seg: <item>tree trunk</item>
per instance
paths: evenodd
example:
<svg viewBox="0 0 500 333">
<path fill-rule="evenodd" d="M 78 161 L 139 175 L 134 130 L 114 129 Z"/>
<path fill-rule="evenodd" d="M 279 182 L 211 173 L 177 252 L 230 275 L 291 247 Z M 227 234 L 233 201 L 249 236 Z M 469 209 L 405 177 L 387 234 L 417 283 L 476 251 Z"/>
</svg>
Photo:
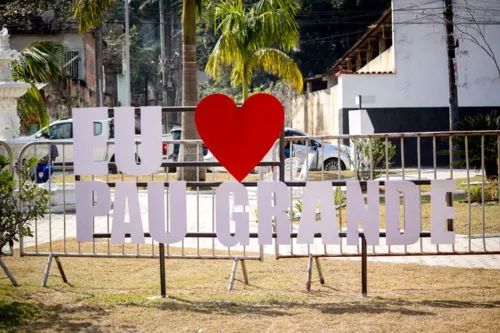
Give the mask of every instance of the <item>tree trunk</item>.
<svg viewBox="0 0 500 333">
<path fill-rule="evenodd" d="M 244 103 L 249 96 L 248 77 L 247 72 L 245 64 L 243 68 L 242 81 L 242 87 L 243 99 L 242 104 Z"/>
<path fill-rule="evenodd" d="M 196 54 L 196 4 L 195 0 L 183 0 L 183 54 L 182 59 L 183 65 L 182 78 L 183 76 L 182 99 L 183 106 L 196 106 L 198 102 L 197 77 Z M 182 115 L 182 133 L 181 140 L 199 139 L 199 135 L 196 128 L 194 118 L 194 112 L 184 112 Z M 181 144 L 180 147 L 178 161 L 203 161 L 203 153 L 202 147 L 197 148 L 197 145 L 189 145 Z M 198 176 L 198 168 L 194 167 L 182 167 L 177 169 L 177 180 L 183 179 L 189 181 L 205 180 L 205 170 L 199 167 L 199 179 Z"/>
<path fill-rule="evenodd" d="M 102 90 L 103 84 L 103 52 L 102 29 L 102 25 L 100 24 L 95 31 L 95 63 L 96 69 L 95 67 L 96 75 L 96 106 L 101 107 L 103 103 L 103 88 Z"/>
</svg>

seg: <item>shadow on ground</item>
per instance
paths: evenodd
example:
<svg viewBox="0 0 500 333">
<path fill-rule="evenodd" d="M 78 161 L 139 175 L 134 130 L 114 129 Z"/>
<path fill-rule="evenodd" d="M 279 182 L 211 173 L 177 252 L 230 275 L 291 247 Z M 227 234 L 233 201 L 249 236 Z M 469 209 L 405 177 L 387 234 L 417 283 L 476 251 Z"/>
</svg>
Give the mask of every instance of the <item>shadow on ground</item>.
<svg viewBox="0 0 500 333">
<path fill-rule="evenodd" d="M 108 314 L 102 307 L 87 305 L 69 307 L 60 305 L 50 306 L 39 303 L 30 303 L 15 301 L 6 301 L 0 299 L 0 331 L 15 332 L 21 327 L 28 331 L 37 331 L 47 329 L 58 331 L 83 331 L 102 332 L 101 328 L 95 324 Z M 133 328 L 126 326 L 118 327 L 119 330 L 124 331 Z"/>
</svg>

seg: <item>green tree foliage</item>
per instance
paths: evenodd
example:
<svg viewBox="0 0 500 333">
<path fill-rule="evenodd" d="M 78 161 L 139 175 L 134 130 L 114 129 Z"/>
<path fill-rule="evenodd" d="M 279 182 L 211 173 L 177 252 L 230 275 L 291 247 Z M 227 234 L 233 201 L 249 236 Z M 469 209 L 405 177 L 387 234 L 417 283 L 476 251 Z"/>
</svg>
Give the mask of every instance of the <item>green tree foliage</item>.
<svg viewBox="0 0 500 333">
<path fill-rule="evenodd" d="M 485 135 L 484 137 L 476 135 L 474 136 L 467 136 L 469 167 L 481 170 L 484 164 L 485 173 L 488 179 L 493 180 L 498 178 L 498 135 Z M 465 117 L 464 120 L 457 124 L 456 131 L 496 131 L 500 130 L 500 114 L 496 111 L 492 111 L 486 114 L 481 114 L 471 117 Z M 459 166 L 466 166 L 465 136 L 458 136 L 454 138 L 456 145 L 461 149 L 455 149 L 453 153 L 458 159 L 455 164 Z M 443 151 L 443 154 L 449 154 L 448 151 Z M 484 138 L 484 148 L 483 145 L 482 138 Z M 484 162 L 483 160 L 483 148 L 484 150 Z"/>
<path fill-rule="evenodd" d="M 267 72 L 277 76 L 290 86 L 301 92 L 303 85 L 301 73 L 294 61 L 287 53 L 291 52 L 298 47 L 299 41 L 298 26 L 295 20 L 295 16 L 299 8 L 298 3 L 293 0 L 261 0 L 250 6 L 245 6 L 242 0 L 233 1 L 225 0 L 213 4 L 209 7 L 213 12 L 216 29 L 220 36 L 208 60 L 206 71 L 217 79 L 221 67 L 228 66 L 232 68 L 231 79 L 232 84 L 236 86 L 242 86 L 244 100 L 248 97 L 249 87 L 255 72 Z"/>
<path fill-rule="evenodd" d="M 361 180 L 366 180 L 375 179 L 382 174 L 386 167 L 386 160 L 387 162 L 387 167 L 390 168 L 392 164 L 392 160 L 396 152 L 396 146 L 389 141 L 387 141 L 387 146 L 385 140 L 377 138 L 375 139 L 353 139 L 352 146 L 351 144 L 352 150 L 349 154 L 349 158 L 356 174 L 356 179 Z"/>
<path fill-rule="evenodd" d="M 137 26 L 132 26 L 130 30 L 130 58 L 131 80 L 131 88 L 134 97 L 145 94 L 145 86 L 147 81 L 149 86 L 156 87 L 160 73 L 159 64 L 160 46 L 156 44 L 144 47 L 141 42 L 142 37 Z M 125 42 L 125 34 L 116 29 L 111 29 L 105 39 L 108 47 L 105 53 L 104 64 L 110 66 L 114 66 L 118 71 L 117 67 L 121 67 Z"/>
<path fill-rule="evenodd" d="M 41 29 L 45 28 L 43 23 L 41 28 L 40 25 L 42 23 L 40 16 L 48 10 L 53 10 L 57 21 L 52 24 L 57 27 L 60 24 L 65 24 L 70 22 L 72 17 L 73 5 L 71 1 L 65 0 L 4 0 L 0 2 L 0 25 L 8 25 L 12 31 L 21 30 Z"/>
<path fill-rule="evenodd" d="M 36 165 L 38 161 L 34 158 L 30 160 L 18 170 L 19 182 L 14 178 L 12 171 L 8 168 L 9 162 L 5 156 L 0 155 L 0 255 L 5 246 L 19 240 L 19 236 L 32 236 L 30 222 L 36 219 L 42 218 L 48 206 L 49 199 L 47 191 L 45 189 L 38 187 L 34 183 L 28 182 L 30 172 Z"/>
<path fill-rule="evenodd" d="M 24 122 L 25 118 L 37 118 L 42 127 L 48 125 L 49 119 L 44 97 L 37 87 L 37 84 L 53 82 L 64 76 L 62 68 L 65 48 L 62 43 L 50 41 L 34 41 L 21 51 L 20 59 L 11 63 L 11 68 L 13 80 L 32 84 L 25 95 L 18 100 L 18 113 L 21 117 L 21 122 Z"/>
</svg>

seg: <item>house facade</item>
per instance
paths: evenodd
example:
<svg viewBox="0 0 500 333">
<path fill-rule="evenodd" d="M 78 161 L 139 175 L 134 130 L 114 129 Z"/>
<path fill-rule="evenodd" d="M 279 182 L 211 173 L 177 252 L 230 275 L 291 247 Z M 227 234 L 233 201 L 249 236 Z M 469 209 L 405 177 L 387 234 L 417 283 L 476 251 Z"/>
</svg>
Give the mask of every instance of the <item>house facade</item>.
<svg viewBox="0 0 500 333">
<path fill-rule="evenodd" d="M 444 4 L 440 1 L 416 0 L 393 0 L 391 9 L 384 13 L 378 21 L 374 23 L 357 43 L 325 73 L 308 80 L 308 92 L 303 103 L 306 107 L 299 111 L 293 121 L 294 126 L 314 134 L 345 134 L 413 132 L 449 130 L 449 89 L 446 33 L 444 21 Z M 500 108 L 500 3 L 471 0 L 454 0 L 454 30 L 457 41 L 455 69 L 458 89 L 459 112 L 460 118 Z M 318 80 L 327 81 L 327 89 L 312 91 L 313 83 Z M 405 162 L 416 165 L 416 154 L 409 149 Z M 432 163 L 432 154 L 423 157 L 422 164 Z M 352 111 L 360 109 L 359 96 L 363 113 Z M 422 149 L 430 148 L 426 142 Z"/>
<path fill-rule="evenodd" d="M 38 30 L 36 26 L 22 27 L 16 26 L 8 29 L 11 33 L 11 47 L 19 52 L 34 41 L 56 41 L 64 44 L 67 49 L 64 56 L 64 64 L 65 78 L 60 80 L 43 85 L 42 92 L 46 100 L 49 116 L 54 119 L 71 115 L 71 109 L 77 107 L 95 106 L 97 97 L 96 60 L 96 41 L 93 33 L 79 34 L 76 24 L 55 25 L 49 29 L 43 24 Z M 106 70 L 103 86 L 104 94 L 103 101 L 105 105 L 112 106 L 116 105 L 116 76 L 111 73 L 106 77 Z"/>
</svg>

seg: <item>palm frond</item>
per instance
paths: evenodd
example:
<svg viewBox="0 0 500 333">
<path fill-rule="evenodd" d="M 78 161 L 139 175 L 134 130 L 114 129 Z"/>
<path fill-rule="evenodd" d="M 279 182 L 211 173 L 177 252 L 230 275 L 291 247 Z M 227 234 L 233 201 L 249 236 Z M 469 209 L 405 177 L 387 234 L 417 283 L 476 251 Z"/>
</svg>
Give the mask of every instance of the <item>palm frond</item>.
<svg viewBox="0 0 500 333">
<path fill-rule="evenodd" d="M 295 17 L 300 5 L 296 0 L 261 0 L 249 6 L 241 0 L 223 0 L 210 3 L 207 8 L 208 12 L 213 13 L 215 30 L 221 35 L 210 57 L 205 71 L 217 79 L 217 71 L 224 66 L 232 67 L 231 81 L 233 85 L 243 85 L 243 96 L 247 95 L 248 89 L 255 71 L 269 72 L 280 77 L 290 86 L 300 92 L 302 88 L 302 76 L 297 66 L 291 58 L 285 53 L 290 51 L 299 44 L 299 32 Z"/>
<path fill-rule="evenodd" d="M 88 32 L 93 29 L 99 26 L 107 12 L 112 6 L 116 0 L 77 0 L 75 4 L 74 18 L 79 20 L 79 28 L 80 32 Z"/>
<path fill-rule="evenodd" d="M 14 80 L 31 83 L 39 83 L 46 82 L 57 79 L 62 76 L 62 68 L 65 48 L 64 45 L 58 42 L 48 41 L 36 41 L 31 43 L 21 51 L 20 59 L 11 63 L 11 69 Z"/>
<path fill-rule="evenodd" d="M 257 36 L 261 45 L 270 47 L 277 46 L 285 52 L 289 52 L 299 45 L 299 28 L 295 16 L 300 8 L 300 4 L 295 0 L 259 0 L 254 6 L 252 10 L 255 22 L 255 26 L 254 30 L 260 32 Z"/>
<path fill-rule="evenodd" d="M 33 83 L 32 86 L 28 90 L 26 94 L 19 98 L 18 103 L 18 109 L 21 110 L 21 113 L 30 118 L 36 118 L 39 120 L 41 128 L 49 124 L 49 118 L 45 102 L 43 97 L 41 93 Z"/>
<path fill-rule="evenodd" d="M 264 48 L 258 50 L 253 54 L 251 63 L 249 67 L 253 69 L 261 70 L 276 75 L 288 85 L 301 93 L 303 88 L 303 79 L 299 68 L 292 58 L 282 51 L 274 48 Z"/>
<path fill-rule="evenodd" d="M 223 34 L 218 40 L 213 50 L 208 59 L 205 71 L 215 79 L 217 80 L 219 77 L 219 72 L 222 67 L 227 67 L 232 66 L 234 72 L 234 69 L 241 70 L 241 66 L 242 62 L 241 55 L 237 50 L 234 39 L 230 38 L 226 38 Z"/>
</svg>

